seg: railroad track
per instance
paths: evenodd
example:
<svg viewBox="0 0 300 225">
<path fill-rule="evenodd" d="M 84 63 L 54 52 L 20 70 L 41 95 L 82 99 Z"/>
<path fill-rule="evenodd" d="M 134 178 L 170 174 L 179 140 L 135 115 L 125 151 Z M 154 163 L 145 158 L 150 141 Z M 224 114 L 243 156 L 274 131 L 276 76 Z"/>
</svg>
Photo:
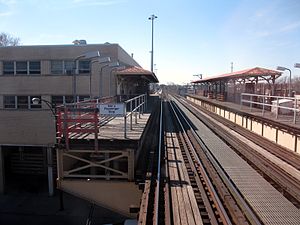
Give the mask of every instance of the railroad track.
<svg viewBox="0 0 300 225">
<path fill-rule="evenodd" d="M 233 136 L 217 124 L 213 123 L 186 103 L 172 98 L 161 105 L 160 118 L 160 132 L 156 135 L 161 139 L 158 149 L 153 153 L 152 168 L 145 183 L 139 218 L 139 224 L 206 224 L 300 224 L 300 219 L 298 206 L 297 193 L 293 193 L 300 185 L 292 180 L 290 176 L 279 169 L 267 159 L 261 159 L 261 155 L 256 153 L 248 153 L 252 151 L 247 144 L 240 142 Z M 226 152 L 237 155 L 244 159 L 239 162 L 240 167 L 235 165 L 232 159 L 228 167 L 224 168 L 218 157 L 205 141 L 199 134 L 199 126 L 198 131 L 194 131 L 195 126 L 182 110 L 183 105 L 189 109 L 206 128 L 208 127 L 224 141 L 232 147 L 227 147 Z M 245 161 L 249 162 L 254 167 L 267 179 L 265 180 L 256 173 L 257 184 L 249 180 L 255 172 Z M 240 180 L 242 191 L 238 186 L 237 179 L 243 172 L 235 172 L 234 168 L 245 170 L 248 178 Z M 273 182 L 273 185 L 292 201 L 290 203 L 266 181 Z M 287 220 L 283 223 L 277 223 L 277 214 L 278 221 Z M 234 152 L 232 148 L 243 149 Z M 252 193 L 251 186 L 255 187 Z M 264 194 L 268 195 L 265 201 Z"/>
<path fill-rule="evenodd" d="M 158 167 L 161 162 L 161 170 L 157 170 L 156 180 L 151 179 L 152 185 L 148 183 L 145 186 L 139 219 L 139 224 L 206 224 L 250 224 L 248 221 L 257 221 L 253 224 L 261 224 L 249 207 L 240 208 L 230 192 L 235 192 L 235 199 L 239 195 L 240 200 L 246 205 L 242 198 L 236 189 L 232 186 L 230 191 L 226 186 L 206 156 L 203 153 L 200 160 L 199 153 L 203 151 L 195 139 L 191 142 L 192 133 L 186 131 L 191 129 L 191 126 L 183 116 L 174 104 L 168 102 L 164 104 L 164 118 L 166 118 L 164 134 L 164 151 L 162 148 L 160 153 L 165 156 L 164 160 L 157 155 L 158 160 L 154 162 Z M 164 171 L 160 175 L 159 171 Z"/>
<path fill-rule="evenodd" d="M 285 149 L 271 142 L 266 140 L 258 135 L 236 125 L 232 122 L 225 119 L 211 112 L 193 104 L 193 108 L 185 99 L 176 97 L 177 100 L 179 101 L 187 108 L 200 120 L 205 124 L 227 143 L 245 160 L 262 175 L 278 190 L 284 194 L 297 208 L 300 208 L 300 181 L 278 165 L 268 158 L 256 151 L 246 143 L 240 140 L 234 135 L 225 130 L 222 127 L 201 114 L 199 110 L 215 120 L 221 123 L 225 126 L 235 131 L 250 140 L 262 147 L 269 152 L 283 159 L 291 165 L 295 165 L 295 169 L 300 168 L 300 157 L 292 152 Z"/>
</svg>

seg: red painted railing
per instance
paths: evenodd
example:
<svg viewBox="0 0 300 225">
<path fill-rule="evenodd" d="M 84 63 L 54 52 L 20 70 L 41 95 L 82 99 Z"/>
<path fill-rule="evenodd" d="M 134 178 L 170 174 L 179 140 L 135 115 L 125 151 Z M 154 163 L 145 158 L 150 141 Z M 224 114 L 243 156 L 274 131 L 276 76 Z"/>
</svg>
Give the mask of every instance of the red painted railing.
<svg viewBox="0 0 300 225">
<path fill-rule="evenodd" d="M 75 138 L 85 138 L 92 134 L 91 140 L 93 138 L 95 141 L 95 150 L 98 151 L 98 139 L 99 127 L 100 115 L 98 109 L 98 104 L 103 103 L 108 103 L 113 101 L 113 98 L 104 98 L 100 99 L 96 99 L 80 102 L 73 104 L 67 104 L 60 106 L 56 107 L 57 119 L 57 139 L 59 144 L 65 144 L 66 149 L 69 150 L 70 148 L 70 139 Z"/>
</svg>

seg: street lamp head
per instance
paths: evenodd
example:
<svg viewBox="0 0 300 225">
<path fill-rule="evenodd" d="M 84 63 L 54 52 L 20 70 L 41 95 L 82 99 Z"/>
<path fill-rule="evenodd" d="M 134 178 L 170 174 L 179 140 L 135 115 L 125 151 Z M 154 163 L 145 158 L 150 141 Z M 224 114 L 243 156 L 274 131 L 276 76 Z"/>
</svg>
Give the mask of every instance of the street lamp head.
<svg viewBox="0 0 300 225">
<path fill-rule="evenodd" d="M 159 18 L 153 14 L 154 15 L 152 15 L 147 19 L 152 20 L 153 20 L 157 18 Z"/>
<path fill-rule="evenodd" d="M 192 76 L 196 76 L 200 79 L 202 79 L 202 74 L 196 74 Z"/>
<path fill-rule="evenodd" d="M 38 98 L 32 98 L 32 101 L 33 105 L 39 105 L 41 100 Z"/>
<path fill-rule="evenodd" d="M 296 68 L 300 68 L 300 63 L 295 63 L 294 66 Z"/>
<path fill-rule="evenodd" d="M 278 65 L 277 70 L 282 71 L 284 71 L 288 69 L 285 67 L 279 66 Z"/>
</svg>

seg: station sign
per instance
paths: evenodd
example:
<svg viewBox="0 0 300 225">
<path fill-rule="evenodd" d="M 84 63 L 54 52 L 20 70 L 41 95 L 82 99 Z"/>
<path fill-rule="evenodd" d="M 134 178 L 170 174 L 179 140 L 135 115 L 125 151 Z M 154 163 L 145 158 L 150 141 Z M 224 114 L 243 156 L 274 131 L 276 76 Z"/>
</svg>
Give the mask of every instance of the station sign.
<svg viewBox="0 0 300 225">
<path fill-rule="evenodd" d="M 124 116 L 125 114 L 125 110 L 124 105 L 123 103 L 120 103 L 116 104 L 101 104 L 99 105 L 100 115 L 117 116 Z"/>
</svg>

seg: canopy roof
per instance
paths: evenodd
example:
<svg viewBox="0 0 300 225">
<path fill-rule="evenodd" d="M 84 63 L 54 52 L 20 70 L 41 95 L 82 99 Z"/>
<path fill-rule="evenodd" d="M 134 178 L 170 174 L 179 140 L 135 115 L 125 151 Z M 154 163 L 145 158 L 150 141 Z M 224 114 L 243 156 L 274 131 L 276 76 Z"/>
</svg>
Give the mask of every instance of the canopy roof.
<svg viewBox="0 0 300 225">
<path fill-rule="evenodd" d="M 278 71 L 257 67 L 253 68 L 248 69 L 220 75 L 205 78 L 200 80 L 194 81 L 191 83 L 203 83 L 219 81 L 223 80 L 224 81 L 241 79 L 244 80 L 248 80 L 250 81 L 254 79 L 260 79 L 269 81 L 271 79 L 275 79 L 279 77 L 279 76 L 283 73 Z"/>
<path fill-rule="evenodd" d="M 116 73 L 116 75 L 118 75 L 132 77 L 134 76 L 135 77 L 139 76 L 140 78 L 148 80 L 148 81 L 153 83 L 157 83 L 159 82 L 157 78 L 153 72 L 149 71 L 137 66 L 131 66 L 122 70 L 118 70 Z"/>
</svg>

